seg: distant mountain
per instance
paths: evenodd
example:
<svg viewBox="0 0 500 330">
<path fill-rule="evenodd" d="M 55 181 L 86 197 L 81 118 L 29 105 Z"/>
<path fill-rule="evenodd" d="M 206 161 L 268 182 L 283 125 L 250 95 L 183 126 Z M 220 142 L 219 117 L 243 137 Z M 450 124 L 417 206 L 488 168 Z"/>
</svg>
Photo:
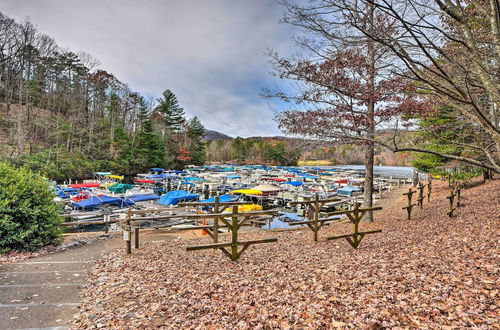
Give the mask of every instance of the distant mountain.
<svg viewBox="0 0 500 330">
<path fill-rule="evenodd" d="M 205 130 L 205 135 L 203 139 L 204 141 L 221 140 L 227 140 L 232 139 L 232 137 L 220 132 L 212 130 L 206 129 Z"/>
</svg>

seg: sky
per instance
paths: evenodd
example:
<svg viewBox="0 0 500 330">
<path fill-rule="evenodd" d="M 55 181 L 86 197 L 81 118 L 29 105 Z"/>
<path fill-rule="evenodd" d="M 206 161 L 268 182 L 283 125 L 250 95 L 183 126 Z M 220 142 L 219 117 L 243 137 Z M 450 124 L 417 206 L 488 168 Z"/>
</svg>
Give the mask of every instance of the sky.
<svg viewBox="0 0 500 330">
<path fill-rule="evenodd" d="M 121 81 L 127 83 L 131 89 L 144 95 L 158 98 L 165 89 L 169 89 L 176 94 L 187 115 L 198 116 L 206 127 L 235 137 L 264 136 L 282 135 L 273 119 L 276 110 L 284 106 L 277 101 L 263 99 L 259 94 L 262 88 L 273 88 L 283 83 L 271 75 L 271 67 L 264 53 L 268 47 L 284 55 L 293 53 L 293 28 L 279 22 L 284 10 L 273 0 L 43 0 L 0 0 L 0 11 L 19 21 L 29 18 L 41 32 L 53 37 L 59 45 L 75 52 L 84 51 L 101 61 L 100 68 L 112 73 Z"/>
</svg>

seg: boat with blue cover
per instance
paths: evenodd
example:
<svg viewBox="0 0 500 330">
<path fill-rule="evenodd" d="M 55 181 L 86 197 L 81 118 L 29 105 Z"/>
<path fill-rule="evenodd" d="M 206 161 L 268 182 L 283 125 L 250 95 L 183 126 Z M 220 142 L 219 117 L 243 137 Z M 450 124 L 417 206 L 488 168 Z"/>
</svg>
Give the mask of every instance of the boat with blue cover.
<svg viewBox="0 0 500 330">
<path fill-rule="evenodd" d="M 176 191 L 171 191 L 160 197 L 158 203 L 164 205 L 177 205 L 179 202 L 184 201 L 188 201 L 197 199 L 200 196 L 197 194 L 193 194 L 187 191 L 183 190 L 174 190 Z"/>
</svg>

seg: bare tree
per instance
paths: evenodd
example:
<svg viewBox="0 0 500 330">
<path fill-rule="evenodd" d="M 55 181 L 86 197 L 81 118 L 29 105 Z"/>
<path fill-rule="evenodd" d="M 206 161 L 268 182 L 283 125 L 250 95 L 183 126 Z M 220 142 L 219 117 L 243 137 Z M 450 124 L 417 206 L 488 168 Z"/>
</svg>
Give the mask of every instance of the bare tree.
<svg viewBox="0 0 500 330">
<path fill-rule="evenodd" d="M 408 0 L 404 1 L 368 0 L 378 12 L 382 13 L 392 21 L 396 34 L 387 34 L 359 23 L 359 17 L 363 12 L 363 8 L 359 3 L 342 0 L 335 2 L 337 6 L 342 6 L 343 13 L 358 30 L 376 42 L 387 47 L 399 60 L 395 64 L 395 72 L 414 81 L 418 92 L 430 96 L 437 102 L 453 108 L 457 114 L 469 121 L 471 126 L 477 127 L 480 132 L 469 139 L 448 141 L 465 150 L 461 155 L 446 154 L 420 146 L 403 147 L 395 137 L 390 141 L 377 141 L 395 152 L 402 151 L 413 151 L 430 153 L 447 158 L 462 161 L 500 173 L 500 14 L 500 3 L 496 0 Z"/>
<path fill-rule="evenodd" d="M 373 197 L 373 175 L 375 139 L 377 130 L 385 127 L 401 114 L 413 100 L 405 95 L 408 88 L 408 80 L 392 74 L 391 65 L 392 59 L 388 48 L 384 45 L 376 42 L 360 31 L 357 25 L 362 25 L 365 31 L 379 30 L 386 34 L 394 34 L 390 19 L 377 14 L 372 3 L 364 1 L 348 1 L 358 8 L 355 24 L 344 14 L 344 4 L 332 1 L 317 0 L 306 2 L 278 1 L 286 10 L 283 22 L 299 27 L 306 35 L 295 39 L 303 52 L 290 58 L 283 58 L 274 52 L 269 52 L 275 74 L 281 78 L 296 82 L 293 92 L 264 90 L 264 96 L 279 98 L 291 104 L 291 109 L 281 112 L 277 117 L 281 129 L 290 134 L 306 136 L 333 141 L 354 142 L 365 149 L 365 166 L 364 205 L 371 208 Z M 366 220 L 372 221 L 371 213 Z"/>
</svg>

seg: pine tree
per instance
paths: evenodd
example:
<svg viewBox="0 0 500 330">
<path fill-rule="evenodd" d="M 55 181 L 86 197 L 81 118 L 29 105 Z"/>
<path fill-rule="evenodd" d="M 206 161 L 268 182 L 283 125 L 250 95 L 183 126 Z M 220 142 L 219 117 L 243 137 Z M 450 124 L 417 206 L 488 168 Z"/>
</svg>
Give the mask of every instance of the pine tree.
<svg viewBox="0 0 500 330">
<path fill-rule="evenodd" d="M 144 169 L 150 167 L 160 167 L 165 165 L 165 152 L 163 139 L 155 131 L 144 100 L 141 100 L 140 109 L 138 116 L 141 123 L 141 128 L 137 137 L 137 146 L 136 150 L 135 163 L 139 168 Z"/>
<path fill-rule="evenodd" d="M 203 165 L 205 161 L 205 143 L 203 142 L 203 138 L 205 134 L 205 129 L 198 117 L 195 116 L 188 121 L 187 128 L 187 135 L 190 141 L 189 150 L 191 154 L 191 162 L 195 165 Z"/>
<path fill-rule="evenodd" d="M 164 143 L 166 162 L 169 166 L 177 167 L 176 160 L 179 160 L 180 152 L 178 142 L 178 136 L 186 123 L 184 111 L 179 105 L 177 98 L 170 90 L 165 90 L 162 95 L 163 97 L 158 100 L 159 104 L 157 109 L 163 115 L 163 128 L 162 135 Z"/>
<path fill-rule="evenodd" d="M 234 152 L 234 159 L 239 162 L 241 162 L 245 160 L 247 155 L 247 150 L 246 145 L 241 137 L 237 137 L 233 140 L 232 147 L 232 148 Z"/>
<path fill-rule="evenodd" d="M 184 110 L 180 106 L 176 96 L 170 90 L 166 90 L 162 93 L 163 97 L 164 98 L 158 99 L 159 104 L 158 109 L 162 114 L 164 118 L 164 135 L 169 134 L 178 133 L 184 127 L 182 126 L 186 123 Z"/>
</svg>

